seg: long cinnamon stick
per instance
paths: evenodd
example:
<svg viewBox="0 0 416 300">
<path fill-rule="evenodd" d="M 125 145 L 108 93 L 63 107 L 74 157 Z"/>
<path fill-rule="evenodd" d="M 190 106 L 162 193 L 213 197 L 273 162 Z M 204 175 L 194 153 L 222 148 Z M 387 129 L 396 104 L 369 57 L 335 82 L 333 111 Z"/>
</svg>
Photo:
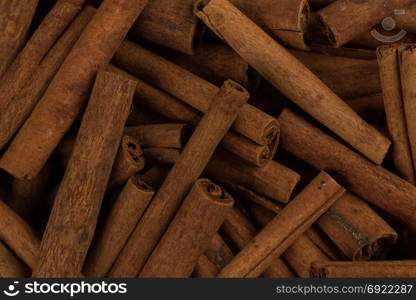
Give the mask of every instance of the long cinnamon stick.
<svg viewBox="0 0 416 300">
<path fill-rule="evenodd" d="M 29 82 L 26 82 L 24 87 L 14 96 L 13 100 L 5 109 L 0 112 L 0 126 L 2 129 L 0 132 L 0 148 L 2 148 L 15 134 L 27 118 L 43 94 L 66 57 L 79 37 L 82 31 L 91 19 L 96 10 L 88 6 L 83 9 L 83 10 L 76 18 L 44 58 L 36 70 L 31 77 Z"/>
<path fill-rule="evenodd" d="M 183 148 L 190 134 L 190 127 L 185 124 L 178 124 L 172 123 L 170 124 L 157 124 L 129 127 L 124 130 L 125 134 L 137 139 L 142 147 L 169 148 L 176 148 L 180 149 Z"/>
<path fill-rule="evenodd" d="M 257 235 L 258 231 L 250 221 L 241 213 L 239 209 L 233 208 L 227 215 L 223 224 L 222 229 L 226 235 L 230 238 L 237 248 L 241 251 L 245 246 L 249 244 L 252 239 Z M 286 264 L 281 258 L 276 257 L 274 261 L 270 265 L 264 272 L 261 276 L 272 278 L 281 278 L 296 277 Z"/>
<path fill-rule="evenodd" d="M 364 1 L 344 0 L 337 0 L 318 12 L 318 17 L 322 25 L 323 30 L 327 35 L 332 44 L 336 47 L 339 47 L 350 41 L 359 34 L 370 30 L 375 25 L 393 13 L 395 9 L 404 9 L 410 4 L 415 2 L 412 0 L 389 0 L 385 1 L 373 0 Z"/>
<path fill-rule="evenodd" d="M 90 89 L 97 71 L 102 66 L 108 62 L 121 43 L 131 26 L 146 4 L 148 0 L 105 0 L 82 34 L 69 55 L 52 81 L 44 95 L 37 105 L 29 118 L 25 123 L 0 161 L 0 166 L 18 178 L 31 178 L 37 174 L 74 121 L 83 106 L 86 99 L 86 95 Z"/>
<path fill-rule="evenodd" d="M 144 104 L 152 110 L 161 114 L 176 122 L 187 123 L 196 126 L 201 118 L 201 113 L 185 103 L 170 95 L 162 91 L 155 88 L 141 80 L 114 66 L 109 66 L 108 69 L 114 72 L 128 77 L 137 82 L 135 102 Z M 260 166 L 263 165 L 274 156 L 279 139 L 279 126 L 276 122 L 276 133 L 273 139 L 266 145 L 260 145 L 232 131 L 228 132 L 222 141 L 220 146 L 235 154 L 254 165 Z"/>
<path fill-rule="evenodd" d="M 391 143 L 380 133 L 359 117 L 345 102 L 340 99 L 310 71 L 280 45 L 274 41 L 257 26 L 246 17 L 234 6 L 226 0 L 202 0 L 195 5 L 195 13 L 213 30 L 220 36 L 256 70 L 279 90 L 303 109 L 351 145 L 379 165 L 383 160 Z"/>
<path fill-rule="evenodd" d="M 0 83 L 0 111 L 4 110 L 13 100 L 14 97 L 27 82 L 27 81 L 39 65 L 41 61 L 52 46 L 76 15 L 81 9 L 84 0 L 59 0 L 54 6 L 42 22 L 36 31 L 4 75 Z"/>
<path fill-rule="evenodd" d="M 87 251 L 92 239 L 102 199 L 105 192 L 124 126 L 130 108 L 135 87 L 134 82 L 109 72 L 99 72 L 92 94 L 79 131 L 72 155 L 55 199 L 54 206 L 42 240 L 40 255 L 37 265 L 33 272 L 32 276 L 39 277 L 73 277 L 79 276 Z"/>
<path fill-rule="evenodd" d="M 12 63 L 18 52 L 24 44 L 25 40 L 39 1 L 35 0 L 22 1 L 18 0 L 0 0 L 0 26 L 2 33 L 0 36 L 0 77 L 2 76 L 9 66 Z"/>
<path fill-rule="evenodd" d="M 383 100 L 385 109 L 388 128 L 392 142 L 393 158 L 395 166 L 399 175 L 411 183 L 415 183 L 415 176 L 413 166 L 413 160 L 409 142 L 408 131 L 406 121 L 401 84 L 399 56 L 397 45 L 392 46 L 383 46 L 378 48 L 377 52 L 380 72 L 380 76 L 382 84 Z"/>
<path fill-rule="evenodd" d="M 129 237 L 135 226 L 140 219 L 154 194 L 153 188 L 146 184 L 137 176 L 133 176 L 128 181 L 120 193 L 106 220 L 98 234 L 98 238 L 93 242 L 84 267 L 84 274 L 89 277 L 105 277 Z"/>
<path fill-rule="evenodd" d="M 279 119 L 282 125 L 282 147 L 289 152 L 308 163 L 317 169 L 322 170 L 327 170 L 347 188 L 351 191 L 384 210 L 412 228 L 416 229 L 416 218 L 414 214 L 416 207 L 416 187 L 405 181 L 381 167 L 373 164 L 360 155 L 351 150 L 309 123 L 288 109 L 285 109 L 280 116 Z"/>
<path fill-rule="evenodd" d="M 271 263 L 276 257 L 280 255 L 322 214 L 346 191 L 341 187 L 325 172 L 321 172 L 303 191 L 282 210 L 280 214 L 273 219 L 220 273 L 218 277 L 255 277 L 262 273 Z"/>
<path fill-rule="evenodd" d="M 208 113 L 203 117 L 176 163 L 161 187 L 118 258 L 110 272 L 110 277 L 128 277 L 136 276 L 140 271 L 178 208 L 183 200 L 186 194 L 202 172 L 220 141 L 236 119 L 240 109 L 249 98 L 248 93 L 239 85 L 231 81 L 226 81 L 215 98 Z"/>
<path fill-rule="evenodd" d="M 401 261 L 383 261 L 361 262 L 317 262 L 312 265 L 311 273 L 312 277 L 329 278 L 412 278 L 416 277 L 416 261 L 412 260 L 405 260 Z"/>
<path fill-rule="evenodd" d="M 234 199 L 220 187 L 205 179 L 200 179 L 195 184 L 181 206 L 162 238 L 140 273 L 140 277 L 170 277 L 185 278 L 190 276 L 199 257 L 208 247 L 213 237 L 223 221 L 225 216 L 234 204 Z"/>
<path fill-rule="evenodd" d="M 125 40 L 113 58 L 113 63 L 122 68 L 144 79 L 153 85 L 158 87 L 183 101 L 202 112 L 207 112 L 209 108 L 213 98 L 218 91 L 218 87 L 155 54 L 139 45 Z M 241 113 L 233 125 L 233 129 L 237 132 L 262 145 L 268 144 L 274 139 L 278 132 L 277 124 L 274 118 L 255 108 L 247 103 L 243 108 Z"/>
</svg>

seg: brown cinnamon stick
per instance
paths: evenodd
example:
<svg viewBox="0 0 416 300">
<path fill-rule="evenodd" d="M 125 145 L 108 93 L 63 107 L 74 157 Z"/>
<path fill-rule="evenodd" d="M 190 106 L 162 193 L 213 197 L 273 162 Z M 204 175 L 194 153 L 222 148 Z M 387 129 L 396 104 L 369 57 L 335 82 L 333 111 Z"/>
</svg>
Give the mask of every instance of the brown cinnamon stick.
<svg viewBox="0 0 416 300">
<path fill-rule="evenodd" d="M 27 268 L 19 261 L 17 259 L 9 249 L 0 241 L 0 278 L 17 278 L 26 277 L 29 273 Z"/>
<path fill-rule="evenodd" d="M 171 123 L 169 124 L 157 124 L 129 127 L 124 130 L 125 134 L 137 139 L 142 147 L 169 148 L 175 148 L 182 149 L 186 143 L 186 142 L 189 137 L 191 129 L 188 125 L 184 124 Z"/>
<path fill-rule="evenodd" d="M 25 86 L 13 97 L 13 101 L 3 110 L 0 113 L 0 126 L 2 129 L 0 132 L 0 148 L 2 148 L 14 135 L 22 125 L 29 115 L 47 88 L 49 84 L 79 37 L 82 31 L 91 19 L 95 12 L 93 8 L 86 6 L 83 10 L 70 25 L 52 48 L 43 59 L 32 75 L 29 81 L 25 82 Z"/>
<path fill-rule="evenodd" d="M 360 155 L 351 150 L 309 123 L 286 108 L 280 116 L 279 119 L 282 125 L 282 147 L 289 152 L 308 163 L 317 169 L 322 170 L 327 170 L 347 188 L 351 191 L 384 210 L 412 228 L 416 228 L 416 218 L 414 214 L 416 207 L 416 187 L 405 181 L 381 167 L 373 164 Z"/>
<path fill-rule="evenodd" d="M 125 41 L 117 52 L 113 59 L 113 63 L 122 68 L 144 79 L 153 85 L 158 87 L 190 105 L 201 112 L 207 112 L 209 108 L 213 98 L 218 91 L 218 87 L 153 53 L 139 45 L 128 41 Z M 268 144 L 274 139 L 278 132 L 277 124 L 274 118 L 255 108 L 250 105 L 246 104 L 243 108 L 241 113 L 233 125 L 233 129 L 237 132 L 262 145 Z M 175 80 L 178 78 L 182 80 Z"/>
<path fill-rule="evenodd" d="M 84 274 L 89 277 L 105 277 L 129 237 L 135 226 L 140 219 L 154 194 L 154 190 L 137 176 L 133 176 L 128 181 L 120 193 L 99 233 L 97 238 L 93 243 L 88 255 L 84 269 Z"/>
<path fill-rule="evenodd" d="M 202 172 L 220 141 L 236 119 L 240 109 L 249 98 L 248 93 L 239 85 L 231 81 L 226 81 L 215 98 L 208 113 L 203 117 L 173 168 L 164 182 L 118 258 L 109 274 L 112 277 L 134 277 L 139 273 L 176 211 L 179 207 L 185 196 Z"/>
<path fill-rule="evenodd" d="M 113 188 L 121 186 L 132 176 L 136 173 L 142 170 L 145 166 L 145 162 L 141 148 L 139 142 L 135 139 L 129 136 L 124 136 L 121 140 L 115 160 L 112 169 L 109 181 L 109 187 Z"/>
<path fill-rule="evenodd" d="M 196 126 L 201 118 L 201 113 L 185 103 L 171 96 L 166 93 L 155 88 L 141 80 L 114 66 L 110 66 L 108 69 L 114 72 L 128 77 L 137 82 L 135 102 L 144 104 L 152 110 L 161 114 L 176 122 L 187 123 Z M 259 166 L 263 165 L 274 156 L 279 140 L 279 124 L 275 123 L 277 132 L 272 140 L 266 145 L 260 145 L 232 131 L 228 132 L 222 141 L 220 146 L 254 165 Z"/>
<path fill-rule="evenodd" d="M 380 133 L 359 117 L 345 102 L 340 99 L 323 83 L 301 63 L 245 16 L 234 6 L 226 0 L 204 0 L 196 3 L 195 13 L 214 31 L 220 36 L 255 69 L 267 80 L 290 99 L 347 142 L 356 149 L 378 164 L 382 162 L 391 143 Z"/>
<path fill-rule="evenodd" d="M 239 209 L 233 208 L 227 215 L 223 224 L 222 228 L 225 234 L 230 238 L 237 248 L 241 251 L 244 247 L 248 245 L 252 239 L 256 236 L 258 231 L 250 221 L 241 213 Z M 286 264 L 281 258 L 276 257 L 274 261 L 270 265 L 263 273 L 262 276 L 272 278 L 283 278 L 296 277 Z"/>
<path fill-rule="evenodd" d="M 415 176 L 413 166 L 413 160 L 410 146 L 405 114 L 401 84 L 399 55 L 397 45 L 392 46 L 382 46 L 377 49 L 378 59 L 380 71 L 380 76 L 382 84 L 383 98 L 388 128 L 392 142 L 393 158 L 395 166 L 399 175 L 411 183 L 415 183 Z"/>
<path fill-rule="evenodd" d="M 227 264 L 234 258 L 234 254 L 222 237 L 218 232 L 213 237 L 211 241 L 204 254 L 215 266 L 218 271 L 224 268 L 226 264 Z M 228 216 L 232 208 L 227 210 L 226 216 Z M 214 277 L 216 277 L 217 273 Z"/>
<path fill-rule="evenodd" d="M 271 263 L 276 257 L 280 255 L 322 214 L 346 191 L 338 185 L 328 174 L 321 172 L 303 191 L 282 210 L 280 214 L 273 219 L 220 273 L 218 277 L 255 277 L 262 273 Z M 306 201 L 309 205 L 304 205 Z"/>
<path fill-rule="evenodd" d="M 28 80 L 39 65 L 41 61 L 52 46 L 76 15 L 81 9 L 84 0 L 59 0 L 54 6 L 42 22 L 26 45 L 18 55 L 15 60 L 1 79 L 0 84 L 0 111 L 4 110 L 13 100 L 17 93 L 26 85 Z"/>
<path fill-rule="evenodd" d="M 74 277 L 79 276 L 86 255 L 92 239 L 102 199 L 105 192 L 124 126 L 130 108 L 135 87 L 134 82 L 109 72 L 99 72 L 87 109 L 84 116 L 64 178 L 56 195 L 53 209 L 42 240 L 40 255 L 37 265 L 33 272 L 32 277 Z"/>
<path fill-rule="evenodd" d="M 199 179 L 195 184 L 184 201 L 167 230 L 140 273 L 140 277 L 168 277 L 185 278 L 190 276 L 199 257 L 207 248 L 213 237 L 223 221 L 225 216 L 234 204 L 234 199 L 220 187 L 205 179 Z"/>
<path fill-rule="evenodd" d="M 375 25 L 393 13 L 395 9 L 404 9 L 409 5 L 413 3 L 413 0 L 389 0 L 385 1 L 373 0 L 365 1 L 343 0 L 338 0 L 318 12 L 318 17 L 322 25 L 323 30 L 327 35 L 330 41 L 335 47 L 339 47 L 350 41 L 359 34 L 370 30 Z"/>
<path fill-rule="evenodd" d="M 376 55 L 375 50 L 350 47 L 346 47 L 346 46 L 338 48 L 334 48 L 330 45 L 320 44 L 315 43 L 310 45 L 311 51 L 328 55 L 331 55 L 345 57 L 361 59 L 377 59 Z"/>
<path fill-rule="evenodd" d="M 194 269 L 193 274 L 194 277 L 203 278 L 215 278 L 217 275 L 219 271 L 213 263 L 209 260 L 205 254 L 204 254 L 202 255 L 201 255 L 196 264 Z"/>
<path fill-rule="evenodd" d="M 157 148 L 149 147 L 151 148 L 147 148 L 143 149 L 143 154 L 147 162 L 148 161 L 162 163 L 166 163 L 173 164 L 178 160 L 182 152 L 178 149 L 172 148 Z"/>
<path fill-rule="evenodd" d="M 39 0 L 30 0 L 26 1 L 16 0 L 0 0 L 0 28 L 2 28 L 2 33 L 0 36 L 0 77 L 2 76 L 14 59 L 24 44 L 27 37 L 28 31 L 30 26 L 38 4 Z"/>
<path fill-rule="evenodd" d="M 401 261 L 383 261 L 361 262 L 317 262 L 312 265 L 311 273 L 312 277 L 329 278 L 414 278 L 416 275 L 416 261 L 412 260 L 405 260 Z"/>
<path fill-rule="evenodd" d="M 102 66 L 106 64 L 119 46 L 133 23 L 143 9 L 148 0 L 105 0 L 93 18 L 84 31 L 29 118 L 25 123 L 0 161 L 0 166 L 18 178 L 31 178 L 37 174 L 74 121 L 83 106 L 86 99 L 86 95 L 90 89 L 97 71 Z"/>
</svg>

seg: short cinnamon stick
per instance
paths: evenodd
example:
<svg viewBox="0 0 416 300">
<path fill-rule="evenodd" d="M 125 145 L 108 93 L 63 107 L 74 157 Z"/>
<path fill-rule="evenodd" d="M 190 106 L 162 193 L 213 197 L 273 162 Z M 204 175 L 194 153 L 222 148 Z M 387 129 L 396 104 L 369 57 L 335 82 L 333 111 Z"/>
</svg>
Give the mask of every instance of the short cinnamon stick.
<svg viewBox="0 0 416 300">
<path fill-rule="evenodd" d="M 416 218 L 414 214 L 416 207 L 416 187 L 405 181 L 381 167 L 373 164 L 360 155 L 351 150 L 309 123 L 288 109 L 285 109 L 280 116 L 279 119 L 282 125 L 282 147 L 289 152 L 308 163 L 319 170 L 327 170 L 347 188 L 351 191 L 384 210 L 412 228 L 416 229 Z"/>
<path fill-rule="evenodd" d="M 23 1 L 19 0 L 0 0 L 0 28 L 2 28 L 2 33 L 0 36 L 0 77 L 2 76 L 14 59 L 24 44 L 27 37 L 27 34 L 37 7 L 39 0 L 33 0 Z"/>
<path fill-rule="evenodd" d="M 85 103 L 86 95 L 90 89 L 97 71 L 100 67 L 108 63 L 114 53 L 117 49 L 135 20 L 147 4 L 147 0 L 105 0 L 82 34 L 32 113 L 21 129 L 0 161 L 0 166 L 18 178 L 32 178 L 37 174 L 54 150 L 63 136 L 67 132 Z"/>
<path fill-rule="evenodd" d="M 125 40 L 113 59 L 113 63 L 122 68 L 144 79 L 153 85 L 158 87 L 190 105 L 201 112 L 207 112 L 209 108 L 213 98 L 218 91 L 218 87 L 155 54 L 139 45 Z M 278 132 L 277 124 L 274 118 L 246 103 L 241 113 L 233 125 L 233 129 L 237 132 L 262 145 L 268 144 L 274 139 Z M 176 80 L 178 78 L 182 79 L 180 81 Z"/>
<path fill-rule="evenodd" d="M 55 42 L 80 10 L 83 4 L 84 0 L 59 0 L 45 18 L 22 50 L 18 55 L 15 60 L 3 76 L 0 85 L 0 111 L 4 110 L 13 100 L 17 93 L 26 85 L 28 80 L 39 65 L 41 61 Z"/>
<path fill-rule="evenodd" d="M 231 81 L 226 81 L 213 101 L 209 112 L 202 118 L 178 160 L 172 169 L 127 243 L 110 272 L 110 277 L 134 277 L 139 273 L 175 213 L 179 207 L 185 196 L 202 172 L 220 141 L 236 119 L 241 108 L 249 97 L 248 93 L 239 85 Z"/>
<path fill-rule="evenodd" d="M 363 120 L 343 101 L 336 96 L 333 92 L 302 64 L 281 46 L 273 40 L 245 16 L 234 6 L 226 0 L 202 0 L 195 5 L 195 13 L 214 31 L 220 36 L 256 70 L 279 90 L 303 109 L 359 151 L 378 164 L 382 163 L 390 145 L 390 141 Z"/>
<path fill-rule="evenodd" d="M 383 261 L 361 262 L 317 262 L 312 265 L 311 273 L 312 277 L 329 278 L 412 278 L 416 277 L 416 261 L 412 260 L 405 260 L 401 261 Z"/>
<path fill-rule="evenodd" d="M 54 202 L 54 206 L 43 237 L 40 254 L 37 265 L 33 272 L 32 277 L 77 277 L 81 272 L 85 257 L 93 236 L 102 199 L 106 190 L 112 167 L 122 135 L 123 128 L 129 112 L 135 87 L 134 82 L 109 72 L 99 72 L 96 82 L 75 143 L 73 152 Z"/>
<path fill-rule="evenodd" d="M 269 266 L 276 256 L 280 255 L 322 214 L 346 191 L 338 185 L 328 174 L 321 172 L 303 191 L 282 210 L 280 214 L 273 219 L 220 273 L 218 277 L 255 277 L 259 275 Z"/>
<path fill-rule="evenodd" d="M 84 267 L 84 274 L 89 277 L 105 277 L 129 237 L 135 226 L 140 219 L 154 194 L 154 190 L 137 176 L 134 176 L 129 179 L 117 198 L 96 239 L 92 245 Z"/>
</svg>

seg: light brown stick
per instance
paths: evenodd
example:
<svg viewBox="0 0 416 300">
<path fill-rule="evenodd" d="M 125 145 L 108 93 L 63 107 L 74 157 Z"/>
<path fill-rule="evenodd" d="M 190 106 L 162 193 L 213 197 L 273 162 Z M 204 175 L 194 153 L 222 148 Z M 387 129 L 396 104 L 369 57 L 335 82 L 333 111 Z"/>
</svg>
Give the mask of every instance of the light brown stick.
<svg viewBox="0 0 416 300">
<path fill-rule="evenodd" d="M 239 85 L 231 81 L 226 81 L 215 98 L 208 113 L 203 117 L 176 163 L 161 187 L 118 258 L 109 274 L 112 277 L 134 277 L 139 273 L 175 213 L 179 207 L 185 196 L 202 172 L 220 141 L 236 119 L 240 109 L 249 98 L 248 93 Z"/>
<path fill-rule="evenodd" d="M 33 272 L 32 277 L 74 277 L 79 276 L 89 247 L 93 236 L 102 199 L 106 190 L 112 167 L 122 135 L 123 130 L 131 105 L 135 87 L 134 82 L 109 72 L 99 72 L 96 82 L 79 131 L 69 163 L 55 199 L 53 209 L 43 236 L 40 254 L 37 265 Z"/>
</svg>

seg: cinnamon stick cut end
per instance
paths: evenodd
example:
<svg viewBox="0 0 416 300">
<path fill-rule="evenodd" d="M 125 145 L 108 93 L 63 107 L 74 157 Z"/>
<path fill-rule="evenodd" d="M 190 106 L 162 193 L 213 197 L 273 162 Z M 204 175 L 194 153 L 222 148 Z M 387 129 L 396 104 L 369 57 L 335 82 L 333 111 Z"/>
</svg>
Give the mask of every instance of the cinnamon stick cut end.
<svg viewBox="0 0 416 300">
<path fill-rule="evenodd" d="M 316 18 L 318 26 L 318 27 L 321 31 L 328 39 L 331 44 L 336 48 L 338 48 L 342 46 L 342 44 L 339 39 L 339 38 L 336 33 L 332 30 L 327 21 L 324 15 L 323 15 L 318 12 Z"/>
<path fill-rule="evenodd" d="M 232 80 L 227 80 L 223 82 L 222 90 L 226 91 L 226 93 L 231 93 L 236 94 L 236 99 L 239 99 L 240 102 L 245 103 L 250 97 L 250 95 L 248 91 L 241 85 Z"/>
<path fill-rule="evenodd" d="M 143 180 L 141 175 L 135 175 L 130 178 L 131 183 L 139 190 L 145 192 L 151 192 L 151 193 L 155 192 L 154 188 L 152 187 Z"/>
<path fill-rule="evenodd" d="M 126 157 L 128 164 L 135 168 L 135 169 L 139 170 L 143 169 L 145 165 L 145 161 L 143 155 L 139 142 L 135 139 L 129 136 L 123 136 L 121 144 L 122 150 L 125 154 L 124 156 Z"/>
<path fill-rule="evenodd" d="M 226 207 L 233 206 L 234 202 L 232 196 L 227 193 L 224 189 L 207 179 L 200 179 L 195 183 L 195 188 L 199 189 L 202 193 L 200 194 L 204 194 L 208 196 L 211 200 L 216 202 L 217 205 L 222 205 Z"/>
</svg>

